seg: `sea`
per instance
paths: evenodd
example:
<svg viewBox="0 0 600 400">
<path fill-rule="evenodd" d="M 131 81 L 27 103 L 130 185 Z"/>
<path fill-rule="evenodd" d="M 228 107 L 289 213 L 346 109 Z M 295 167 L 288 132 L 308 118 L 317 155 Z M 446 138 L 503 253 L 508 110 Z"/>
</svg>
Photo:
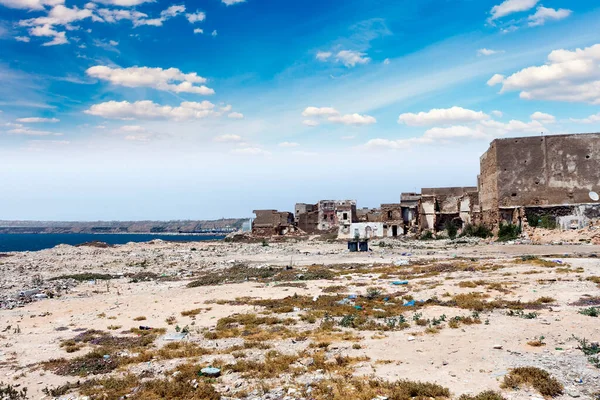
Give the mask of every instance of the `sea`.
<svg viewBox="0 0 600 400">
<path fill-rule="evenodd" d="M 104 242 L 112 245 L 125 244 L 131 242 L 146 242 L 157 239 L 175 242 L 194 242 L 210 240 L 222 240 L 226 236 L 212 235 L 189 235 L 179 234 L 175 235 L 155 234 L 87 234 L 70 233 L 66 234 L 0 234 L 0 252 L 27 251 L 37 251 L 54 247 L 60 244 L 75 245 L 95 241 Z"/>
</svg>

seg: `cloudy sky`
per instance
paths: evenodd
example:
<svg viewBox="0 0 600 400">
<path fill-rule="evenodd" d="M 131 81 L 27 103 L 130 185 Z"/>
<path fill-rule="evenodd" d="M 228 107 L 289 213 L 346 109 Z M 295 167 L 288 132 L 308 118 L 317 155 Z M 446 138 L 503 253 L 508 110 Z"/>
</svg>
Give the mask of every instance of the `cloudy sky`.
<svg viewBox="0 0 600 400">
<path fill-rule="evenodd" d="M 595 0 L 315 0 L 293 1 L 269 0 L 0 0 L 0 219 L 88 220 L 109 219 L 189 219 L 249 216 L 255 208 L 293 209 L 293 203 L 330 198 L 356 199 L 362 207 L 398 201 L 400 193 L 426 187 L 475 185 L 481 156 L 493 138 L 600 131 L 600 6 Z"/>
</svg>

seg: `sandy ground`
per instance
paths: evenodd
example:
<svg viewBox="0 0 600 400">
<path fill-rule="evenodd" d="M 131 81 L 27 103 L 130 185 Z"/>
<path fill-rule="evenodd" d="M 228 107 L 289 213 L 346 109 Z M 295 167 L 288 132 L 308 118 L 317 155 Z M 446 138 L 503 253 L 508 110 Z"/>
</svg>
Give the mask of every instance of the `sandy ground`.
<svg viewBox="0 0 600 400">
<path fill-rule="evenodd" d="M 133 282 L 128 278 L 72 284 L 57 298 L 40 300 L 0 312 L 0 381 L 28 389 L 31 399 L 49 398 L 41 390 L 77 380 L 71 376 L 60 376 L 38 367 L 40 362 L 59 357 L 77 357 L 87 350 L 67 355 L 60 346 L 61 340 L 73 338 L 76 328 L 106 330 L 109 325 L 123 326 L 121 330 L 142 325 L 165 328 L 174 333 L 174 326 L 165 324 L 165 319 L 174 315 L 177 325 L 193 325 L 188 339 L 210 349 L 219 345 L 218 341 L 205 339 L 201 332 L 204 328 L 213 329 L 219 319 L 236 313 L 261 312 L 260 306 L 216 304 L 215 300 L 233 300 L 242 296 L 266 299 L 281 299 L 294 294 L 314 296 L 330 285 L 347 285 L 350 293 L 366 294 L 367 287 L 376 286 L 391 292 L 395 290 L 389 278 L 376 273 L 363 273 L 326 280 L 306 281 L 307 288 L 276 287 L 273 283 L 249 282 L 192 288 L 185 287 L 195 275 L 241 263 L 255 267 L 294 265 L 294 269 L 302 270 L 302 266 L 351 264 L 355 265 L 392 264 L 398 261 L 440 263 L 458 260 L 479 264 L 494 263 L 504 267 L 495 271 L 459 271 L 412 279 L 402 290 L 419 300 L 484 290 L 457 286 L 462 281 L 484 280 L 508 285 L 510 294 L 491 292 L 492 297 L 502 296 L 511 300 L 532 301 L 543 296 L 555 298 L 550 308 L 538 311 L 539 317 L 532 319 L 510 317 L 504 309 L 481 313 L 485 323 L 452 329 L 446 327 L 436 334 L 424 334 L 424 328 L 413 324 L 405 330 L 379 333 L 358 330 L 361 348 L 356 350 L 351 342 L 336 342 L 327 349 L 332 354 L 370 357 L 355 366 L 354 375 L 370 375 L 392 381 L 400 379 L 430 381 L 449 388 L 454 395 L 500 389 L 500 382 L 510 369 L 520 366 L 535 366 L 547 370 L 565 385 L 565 393 L 559 399 L 577 397 L 591 399 L 600 391 L 600 370 L 589 363 L 573 336 L 600 341 L 600 319 L 579 314 L 580 307 L 569 305 L 585 295 L 600 296 L 600 287 L 585 278 L 600 275 L 599 245 L 505 245 L 474 241 L 458 244 L 447 242 L 393 242 L 393 247 L 374 246 L 370 253 L 348 253 L 343 244 L 304 241 L 268 245 L 206 242 L 179 244 L 157 242 L 104 248 L 60 246 L 39 252 L 12 253 L 0 259 L 0 298 L 15 295 L 19 290 L 33 288 L 32 278 L 39 274 L 44 281 L 60 275 L 86 272 L 120 274 L 150 272 L 175 277 L 174 281 Z M 525 255 L 535 255 L 570 264 L 567 272 L 526 263 L 514 264 L 513 259 Z M 469 310 L 431 305 L 418 311 L 427 319 L 445 314 L 448 318 L 469 315 Z M 182 360 L 167 360 L 130 367 L 133 372 L 150 369 L 159 374 L 171 368 Z M 306 349 L 307 343 L 285 339 L 272 344 L 280 351 L 293 353 Z M 507 399 L 543 398 L 535 390 L 526 388 L 518 391 L 502 390 Z M 216 387 L 235 397 L 231 390 L 239 376 L 220 377 Z M 194 318 L 182 317 L 180 312 L 196 308 L 209 308 Z M 526 343 L 544 336 L 545 347 L 532 347 Z M 297 318 L 303 311 L 294 311 L 284 316 Z M 408 310 L 405 315 L 410 322 L 415 312 Z M 146 321 L 134 322 L 137 316 L 146 316 Z M 78 398 L 76 391 L 62 398 Z M 296 383 L 288 378 L 284 386 Z"/>
</svg>

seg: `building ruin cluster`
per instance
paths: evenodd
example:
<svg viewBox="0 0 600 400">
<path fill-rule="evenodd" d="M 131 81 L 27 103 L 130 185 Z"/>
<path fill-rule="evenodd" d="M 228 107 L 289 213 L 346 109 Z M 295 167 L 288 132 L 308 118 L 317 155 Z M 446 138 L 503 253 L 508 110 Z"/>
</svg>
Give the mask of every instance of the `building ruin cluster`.
<svg viewBox="0 0 600 400">
<path fill-rule="evenodd" d="M 381 205 L 378 209 L 358 208 L 356 200 L 322 200 L 315 204 L 297 203 L 293 213 L 273 210 L 256 210 L 251 232 L 257 236 L 287 235 L 297 233 L 315 234 L 320 233 L 337 233 L 339 239 L 396 237 L 408 235 L 419 235 L 427 231 L 435 234 L 446 230 L 449 224 L 454 225 L 459 231 L 468 225 L 482 225 L 495 230 L 502 224 L 513 224 L 523 228 L 527 226 L 538 226 L 541 222 L 550 223 L 561 229 L 582 229 L 600 220 L 600 134 L 571 134 L 563 135 L 497 139 L 492 142 L 489 148 L 480 158 L 480 172 L 477 178 L 477 187 L 422 188 L 420 193 L 401 193 L 399 203 Z"/>
</svg>

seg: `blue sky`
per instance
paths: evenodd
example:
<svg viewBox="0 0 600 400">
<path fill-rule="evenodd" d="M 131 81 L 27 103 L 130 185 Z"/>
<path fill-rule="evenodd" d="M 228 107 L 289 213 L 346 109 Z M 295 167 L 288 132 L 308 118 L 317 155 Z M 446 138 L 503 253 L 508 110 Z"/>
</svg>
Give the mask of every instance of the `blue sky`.
<svg viewBox="0 0 600 400">
<path fill-rule="evenodd" d="M 480 157 L 493 138 L 598 131 L 600 123 L 600 35 L 597 29 L 600 7 L 592 0 L 475 0 L 365 1 L 197 0 L 193 1 L 103 0 L 0 0 L 0 180 L 0 219 L 88 220 L 107 219 L 185 219 L 249 216 L 255 208 L 293 209 L 294 202 L 312 202 L 326 198 L 355 198 L 362 207 L 398 201 L 400 192 L 418 190 L 422 187 L 476 185 Z"/>
</svg>

